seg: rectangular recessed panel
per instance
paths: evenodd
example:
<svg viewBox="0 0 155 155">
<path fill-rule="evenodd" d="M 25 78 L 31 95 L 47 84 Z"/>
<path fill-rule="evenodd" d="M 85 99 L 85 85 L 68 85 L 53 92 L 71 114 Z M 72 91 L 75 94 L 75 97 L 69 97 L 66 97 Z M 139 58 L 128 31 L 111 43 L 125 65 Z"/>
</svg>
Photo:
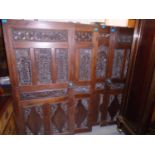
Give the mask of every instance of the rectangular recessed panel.
<svg viewBox="0 0 155 155">
<path fill-rule="evenodd" d="M 57 81 L 60 82 L 64 82 L 68 81 L 68 49 L 62 48 L 57 48 L 56 51 L 56 63 L 57 77 Z"/>
<path fill-rule="evenodd" d="M 91 74 L 91 55 L 92 49 L 88 48 L 83 48 L 85 49 L 80 49 L 80 58 L 79 62 L 80 60 L 79 65 L 79 80 L 90 80 Z"/>
<path fill-rule="evenodd" d="M 12 30 L 13 40 L 16 41 L 27 41 L 44 42 L 68 42 L 68 31 L 66 30 L 50 30 L 34 29 L 14 29 Z"/>
<path fill-rule="evenodd" d="M 35 49 L 36 66 L 37 72 L 36 70 L 37 74 L 37 79 L 39 83 L 47 83 L 51 82 L 51 64 L 52 62 L 51 49 Z"/>
<path fill-rule="evenodd" d="M 30 49 L 15 49 L 16 61 L 18 76 L 20 86 L 21 85 L 30 85 L 32 82 L 32 67 L 30 55 Z"/>
</svg>

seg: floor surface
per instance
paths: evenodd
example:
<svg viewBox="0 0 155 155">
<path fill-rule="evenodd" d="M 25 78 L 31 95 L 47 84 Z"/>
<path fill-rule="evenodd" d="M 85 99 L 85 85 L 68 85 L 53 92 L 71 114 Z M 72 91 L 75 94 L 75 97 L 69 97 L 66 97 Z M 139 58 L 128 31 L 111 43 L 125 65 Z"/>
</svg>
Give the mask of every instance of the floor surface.
<svg viewBox="0 0 155 155">
<path fill-rule="evenodd" d="M 124 133 L 123 132 L 119 132 L 117 129 L 117 126 L 115 125 L 111 125 L 102 127 L 98 126 L 95 126 L 93 127 L 91 132 L 79 133 L 75 135 L 124 135 Z"/>
</svg>

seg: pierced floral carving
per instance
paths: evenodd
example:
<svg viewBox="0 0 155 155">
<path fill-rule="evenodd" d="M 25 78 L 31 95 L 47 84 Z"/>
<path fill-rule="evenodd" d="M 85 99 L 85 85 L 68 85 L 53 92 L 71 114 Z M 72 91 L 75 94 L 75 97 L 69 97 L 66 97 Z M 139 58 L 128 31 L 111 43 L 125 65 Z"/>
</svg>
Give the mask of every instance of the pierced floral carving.
<svg viewBox="0 0 155 155">
<path fill-rule="evenodd" d="M 76 31 L 75 34 L 75 41 L 80 42 L 91 42 L 92 40 L 92 32 L 80 31 Z"/>
<path fill-rule="evenodd" d="M 95 88 L 101 90 L 99 89 L 104 89 L 105 87 L 105 83 L 96 83 L 95 86 Z"/>
<path fill-rule="evenodd" d="M 35 51 L 36 63 L 37 67 L 38 81 L 41 83 L 47 83 L 51 82 L 51 60 L 52 62 L 51 50 L 49 49 L 35 49 Z"/>
<path fill-rule="evenodd" d="M 61 90 L 49 90 L 47 91 L 48 90 L 44 91 L 28 92 L 25 92 L 20 94 L 20 98 L 23 100 L 34 99 L 41 98 L 56 97 L 66 96 L 67 94 L 67 89 L 63 89 Z"/>
<path fill-rule="evenodd" d="M 67 42 L 68 40 L 68 31 L 66 30 L 50 30 L 34 29 L 13 29 L 12 32 L 13 37 L 14 41 L 28 41 L 45 42 Z"/>
<path fill-rule="evenodd" d="M 114 52 L 113 66 L 112 71 L 112 78 L 120 78 L 121 76 L 122 64 L 123 64 L 124 50 L 122 49 L 115 49 Z"/>
<path fill-rule="evenodd" d="M 106 72 L 107 60 L 107 56 L 108 48 L 104 46 L 100 46 L 98 52 L 97 51 L 97 56 L 96 71 L 96 77 L 99 78 L 103 78 L 105 76 Z"/>
<path fill-rule="evenodd" d="M 68 49 L 62 48 L 57 48 L 56 51 L 56 58 L 57 74 L 57 81 L 59 82 L 63 82 L 68 81 Z"/>
<path fill-rule="evenodd" d="M 90 80 L 91 68 L 91 51 L 93 50 L 89 49 L 80 49 L 80 59 L 79 74 L 79 80 Z"/>
<path fill-rule="evenodd" d="M 89 93 L 90 91 L 90 87 L 88 86 L 76 86 L 78 87 L 74 88 L 75 93 L 78 93 L 76 94 L 81 93 Z"/>
<path fill-rule="evenodd" d="M 15 49 L 16 61 L 17 69 L 18 73 L 19 83 L 21 85 L 30 85 L 32 81 L 32 68 L 30 54 L 30 50 L 28 49 Z"/>
</svg>

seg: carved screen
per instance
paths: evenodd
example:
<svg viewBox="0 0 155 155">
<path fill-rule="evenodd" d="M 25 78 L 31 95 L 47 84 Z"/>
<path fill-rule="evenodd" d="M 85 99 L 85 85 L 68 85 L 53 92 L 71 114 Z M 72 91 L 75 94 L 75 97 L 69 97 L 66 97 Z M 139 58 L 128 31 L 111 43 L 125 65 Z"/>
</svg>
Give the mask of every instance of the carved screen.
<svg viewBox="0 0 155 155">
<path fill-rule="evenodd" d="M 112 78 L 121 78 L 122 67 L 123 63 L 124 51 L 123 49 L 115 49 L 114 52 L 113 64 L 112 71 Z"/>
<path fill-rule="evenodd" d="M 56 51 L 56 60 L 57 76 L 57 81 L 60 82 L 64 82 L 68 81 L 68 49 L 62 48 L 58 48 L 54 51 Z"/>
<path fill-rule="evenodd" d="M 34 106 L 32 107 L 28 107 L 24 108 L 24 116 L 26 127 L 26 134 L 30 135 L 35 134 L 43 135 L 44 133 L 43 117 L 43 111 L 42 106 Z"/>
<path fill-rule="evenodd" d="M 30 49 L 15 49 L 16 61 L 17 68 L 18 74 L 19 84 L 22 85 L 30 85 L 32 81 L 32 68 L 30 54 Z"/>
<path fill-rule="evenodd" d="M 91 42 L 92 40 L 92 32 L 80 31 L 76 31 L 75 34 L 75 41 L 80 42 Z"/>
<path fill-rule="evenodd" d="M 51 49 L 35 49 L 35 54 L 36 62 L 37 72 L 38 82 L 41 83 L 48 83 L 52 81 L 51 78 L 51 63 L 52 59 L 51 54 Z"/>
<path fill-rule="evenodd" d="M 59 103 L 55 104 L 51 104 L 51 126 L 52 134 L 67 134 L 68 132 L 68 107 L 66 103 Z"/>
<path fill-rule="evenodd" d="M 88 49 L 86 48 L 84 49 L 80 49 L 80 56 L 79 71 L 79 80 L 90 80 L 91 70 L 91 55 L 92 49 L 88 48 Z"/>
<path fill-rule="evenodd" d="M 68 40 L 68 31 L 66 30 L 49 30 L 33 29 L 13 29 L 12 32 L 13 37 L 14 41 L 29 41 L 46 42 L 67 42 Z"/>
<path fill-rule="evenodd" d="M 96 76 L 97 78 L 101 78 L 105 77 L 106 71 L 107 60 L 107 56 L 108 48 L 104 46 L 100 46 L 98 52 L 97 51 L 97 56 L 96 71 Z"/>
</svg>

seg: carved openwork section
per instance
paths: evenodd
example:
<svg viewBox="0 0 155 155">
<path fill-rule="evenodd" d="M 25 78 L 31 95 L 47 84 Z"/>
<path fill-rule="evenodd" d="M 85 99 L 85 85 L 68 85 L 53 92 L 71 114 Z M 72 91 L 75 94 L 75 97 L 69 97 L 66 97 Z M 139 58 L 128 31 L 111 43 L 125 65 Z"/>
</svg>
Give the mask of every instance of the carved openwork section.
<svg viewBox="0 0 155 155">
<path fill-rule="evenodd" d="M 50 83 L 51 81 L 51 60 L 52 62 L 51 50 L 49 49 L 35 49 L 35 53 L 36 61 L 37 72 L 38 82 L 41 83 Z"/>
<path fill-rule="evenodd" d="M 68 81 L 68 49 L 62 48 L 57 48 L 56 51 L 56 58 L 57 74 L 57 81 L 60 82 L 64 82 Z"/>
<path fill-rule="evenodd" d="M 42 135 L 44 134 L 43 117 L 43 111 L 41 106 L 35 106 L 33 107 L 28 107 L 24 108 L 24 116 L 26 127 L 26 134 L 31 135 L 33 134 Z"/>
<path fill-rule="evenodd" d="M 83 49 L 80 49 L 80 56 L 79 71 L 79 80 L 90 80 L 91 70 L 91 55 L 92 49 L 88 49 L 87 48 Z"/>
<path fill-rule="evenodd" d="M 74 90 L 76 94 L 83 93 L 89 93 L 90 91 L 90 87 L 88 86 L 78 86 L 74 88 Z"/>
<path fill-rule="evenodd" d="M 130 54 L 130 49 L 127 49 L 126 52 L 126 58 L 124 72 L 124 78 L 126 78 L 128 67 Z"/>
<path fill-rule="evenodd" d="M 91 42 L 92 40 L 92 36 L 93 36 L 92 32 L 82 31 L 76 31 L 75 34 L 75 41 L 80 42 Z"/>
<path fill-rule="evenodd" d="M 51 120 L 51 129 L 53 134 L 63 134 L 68 133 L 68 121 L 67 123 L 68 117 L 67 113 L 68 109 L 67 111 L 68 108 L 66 103 L 58 103 L 56 104 L 51 104 L 51 115 L 52 113 Z"/>
<path fill-rule="evenodd" d="M 133 36 L 131 35 L 120 34 L 118 37 L 118 42 L 121 43 L 132 43 Z"/>
<path fill-rule="evenodd" d="M 34 29 L 13 29 L 12 32 L 13 37 L 14 41 L 28 41 L 45 42 L 67 42 L 68 40 L 68 31 L 66 30 L 50 30 Z"/>
<path fill-rule="evenodd" d="M 18 74 L 19 84 L 22 85 L 30 85 L 32 81 L 32 68 L 30 54 L 30 50 L 28 49 L 15 49 L 16 61 L 17 68 Z"/>
<path fill-rule="evenodd" d="M 110 88 L 113 89 L 123 89 L 124 87 L 124 83 L 112 83 L 111 85 L 110 83 Z"/>
<path fill-rule="evenodd" d="M 99 106 L 98 105 L 98 110 L 99 112 L 98 111 L 97 123 L 100 123 L 103 119 L 104 121 L 104 112 L 103 114 L 104 110 L 104 94 L 99 94 L 95 97 L 97 97 L 97 101 Z"/>
<path fill-rule="evenodd" d="M 101 90 L 99 89 L 104 89 L 105 87 L 105 83 L 99 83 L 99 82 L 95 84 L 95 88 Z"/>
<path fill-rule="evenodd" d="M 85 98 L 84 99 L 80 99 L 76 100 L 75 111 L 75 128 L 88 128 L 88 111 L 89 103 L 89 99 Z"/>
<path fill-rule="evenodd" d="M 115 49 L 114 52 L 113 66 L 112 69 L 112 78 L 120 78 L 121 76 L 122 68 L 123 64 L 124 50 L 122 49 Z"/>
<path fill-rule="evenodd" d="M 67 89 L 59 89 L 55 90 L 49 90 L 43 91 L 29 92 L 25 92 L 20 94 L 20 98 L 23 100 L 35 99 L 42 98 L 57 97 L 66 96 L 67 94 Z"/>
<path fill-rule="evenodd" d="M 100 46 L 98 52 L 97 51 L 97 56 L 96 71 L 96 76 L 97 78 L 101 78 L 105 77 L 106 71 L 107 59 L 108 47 L 102 46 Z"/>
<path fill-rule="evenodd" d="M 116 119 L 118 115 L 120 108 L 120 106 L 122 98 L 122 94 L 117 94 L 119 95 L 110 95 L 109 100 L 108 106 L 108 110 L 107 121 L 110 121 L 108 122 L 112 121 L 116 121 Z"/>
</svg>

